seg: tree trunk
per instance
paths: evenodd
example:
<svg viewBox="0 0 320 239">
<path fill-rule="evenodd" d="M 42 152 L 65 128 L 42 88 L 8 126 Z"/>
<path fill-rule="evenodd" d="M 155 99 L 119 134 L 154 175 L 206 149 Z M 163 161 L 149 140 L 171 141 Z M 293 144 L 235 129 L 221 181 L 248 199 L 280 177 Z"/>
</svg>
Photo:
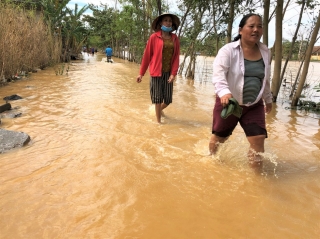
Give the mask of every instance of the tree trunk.
<svg viewBox="0 0 320 239">
<path fill-rule="evenodd" d="M 264 9 L 263 26 L 263 43 L 267 45 L 268 47 L 268 32 L 269 16 L 270 4 L 270 0 L 264 0 Z"/>
<path fill-rule="evenodd" d="M 190 45 L 184 56 L 183 62 L 180 64 L 179 68 L 178 75 L 182 75 L 182 71 L 183 72 L 186 60 L 190 55 L 191 47 L 191 45 Z"/>
<path fill-rule="evenodd" d="M 194 57 L 194 61 L 193 59 L 191 74 L 191 77 L 194 81 L 195 76 L 195 72 L 196 60 L 197 56 L 195 51 Z"/>
<path fill-rule="evenodd" d="M 298 70 L 296 76 L 294 83 L 292 86 L 291 92 L 289 96 L 291 100 L 295 92 L 297 83 L 299 79 L 301 70 L 305 59 L 302 59 Z"/>
<path fill-rule="evenodd" d="M 157 0 L 157 2 L 158 14 L 161 15 L 162 13 L 161 0 Z"/>
<path fill-rule="evenodd" d="M 298 87 L 296 92 L 292 100 L 291 104 L 292 106 L 296 106 L 301 95 L 301 93 L 303 89 L 307 75 L 310 61 L 312 53 L 313 48 L 316 41 L 320 26 L 320 12 L 319 10 L 317 21 L 315 25 L 314 30 L 312 34 L 311 39 L 306 52 L 305 59 L 305 63 L 304 63 L 302 72 Z"/>
<path fill-rule="evenodd" d="M 297 25 L 296 30 L 293 36 L 291 45 L 285 62 L 283 67 L 280 79 L 281 82 L 280 83 L 283 81 L 284 76 L 288 62 L 291 58 L 295 42 L 297 38 L 297 36 L 301 23 L 303 13 L 305 4 L 305 1 L 302 1 L 302 3 L 300 11 L 299 19 Z"/>
<path fill-rule="evenodd" d="M 216 41 L 215 42 L 216 46 L 214 55 L 216 56 L 218 54 L 219 48 L 219 43 L 220 37 L 216 37 Z"/>
<path fill-rule="evenodd" d="M 190 60 L 187 68 L 186 71 L 185 75 L 187 78 L 190 77 L 193 79 L 192 74 L 192 65 L 195 59 L 195 56 L 194 43 L 191 43 L 190 48 Z"/>
<path fill-rule="evenodd" d="M 235 0 L 229 0 L 229 14 L 228 23 L 227 32 L 226 43 L 229 43 L 233 40 L 231 39 L 232 33 L 232 28 L 234 27 L 232 27 L 234 19 L 235 2 Z"/>
<path fill-rule="evenodd" d="M 279 91 L 281 85 L 280 78 L 281 69 L 282 57 L 282 16 L 283 0 L 279 0 L 277 1 L 276 14 L 276 35 L 274 48 L 275 52 L 274 72 L 271 86 L 271 90 L 273 95 L 273 102 L 276 102 Z"/>
</svg>

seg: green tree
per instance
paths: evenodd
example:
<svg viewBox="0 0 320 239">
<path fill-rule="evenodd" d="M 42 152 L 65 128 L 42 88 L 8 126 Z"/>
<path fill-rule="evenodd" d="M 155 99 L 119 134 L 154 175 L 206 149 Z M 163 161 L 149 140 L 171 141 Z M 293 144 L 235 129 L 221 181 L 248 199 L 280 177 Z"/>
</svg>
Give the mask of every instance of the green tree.
<svg viewBox="0 0 320 239">
<path fill-rule="evenodd" d="M 64 54 L 63 54 L 65 59 L 69 59 L 70 55 L 71 54 L 75 55 L 81 52 L 82 47 L 84 43 L 87 38 L 87 31 L 82 21 L 81 22 L 81 18 L 83 14 L 88 8 L 88 6 L 85 6 L 78 10 L 78 6 L 76 3 L 75 6 L 74 10 L 70 9 L 71 8 L 66 8 L 66 15 L 63 20 L 62 25 L 62 31 Z"/>
<path fill-rule="evenodd" d="M 70 0 L 42 0 L 38 3 L 41 5 L 41 8 L 44 18 L 47 23 L 52 29 L 52 31 L 58 33 L 56 34 L 61 34 L 61 29 L 63 20 L 67 14 L 66 7 Z"/>
<path fill-rule="evenodd" d="M 113 45 L 114 37 L 116 33 L 115 24 L 115 17 L 116 11 L 114 8 L 110 7 L 106 4 L 101 4 L 100 6 L 96 6 L 92 4 L 89 4 L 89 8 L 92 12 L 92 16 L 90 15 L 83 15 L 83 21 L 87 23 L 88 36 L 88 42 L 86 42 L 87 45 L 92 44 L 93 39 L 101 39 L 97 46 L 98 47 L 104 47 L 108 44 Z"/>
<path fill-rule="evenodd" d="M 89 8 L 85 6 L 79 10 L 77 3 L 74 10 L 68 9 L 67 5 L 71 0 L 40 0 L 39 3 L 45 20 L 58 40 L 60 39 L 62 47 L 61 59 L 64 61 L 70 61 L 70 53 L 75 52 L 75 55 L 79 50 L 82 43 L 86 37 L 86 31 L 81 20 L 82 14 Z"/>
</svg>

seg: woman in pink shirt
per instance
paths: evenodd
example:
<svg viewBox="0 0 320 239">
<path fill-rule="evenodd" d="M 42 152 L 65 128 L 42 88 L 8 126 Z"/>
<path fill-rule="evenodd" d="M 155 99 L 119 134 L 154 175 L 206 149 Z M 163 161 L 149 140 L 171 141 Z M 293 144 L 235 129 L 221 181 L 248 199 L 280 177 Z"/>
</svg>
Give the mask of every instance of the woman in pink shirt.
<svg viewBox="0 0 320 239">
<path fill-rule="evenodd" d="M 180 22 L 179 18 L 173 14 L 166 13 L 157 17 L 152 24 L 152 28 L 155 32 L 150 37 L 146 45 L 141 63 L 139 75 L 136 80 L 139 84 L 142 80 L 142 78 L 149 67 L 150 79 L 150 93 L 152 104 L 155 104 L 155 109 L 157 122 L 161 124 L 161 118 L 162 110 L 166 108 L 172 102 L 173 86 L 173 82 L 178 71 L 179 66 L 180 44 L 177 34 L 171 33 L 179 28 Z"/>
<path fill-rule="evenodd" d="M 266 45 L 262 44 L 260 40 L 263 31 L 262 26 L 262 17 L 256 14 L 249 14 L 244 16 L 239 25 L 239 35 L 235 38 L 233 42 L 227 44 L 220 49 L 214 61 L 213 77 L 212 81 L 215 88 L 216 100 L 213 113 L 212 136 L 209 145 L 210 154 L 216 153 L 219 144 L 225 142 L 232 133 L 239 122 L 246 135 L 249 145 L 248 157 L 252 166 L 261 168 L 262 164 L 262 157 L 261 155 L 264 151 L 264 142 L 267 135 L 265 117 L 265 113 L 269 113 L 272 109 L 272 96 L 270 88 L 270 68 L 271 59 L 270 52 Z M 243 115 L 238 116 L 231 114 L 227 118 L 221 117 L 221 113 L 224 107 L 228 107 L 235 99 L 241 109 Z"/>
</svg>

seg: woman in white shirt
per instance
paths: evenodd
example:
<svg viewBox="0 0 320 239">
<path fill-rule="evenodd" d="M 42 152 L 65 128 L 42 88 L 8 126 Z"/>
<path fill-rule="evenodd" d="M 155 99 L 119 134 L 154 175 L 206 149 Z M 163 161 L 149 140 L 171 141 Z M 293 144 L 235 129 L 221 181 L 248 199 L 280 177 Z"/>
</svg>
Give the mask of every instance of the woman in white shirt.
<svg viewBox="0 0 320 239">
<path fill-rule="evenodd" d="M 265 113 L 269 113 L 272 109 L 272 94 L 270 90 L 270 52 L 266 45 L 259 42 L 263 32 L 262 25 L 262 17 L 256 14 L 249 14 L 244 16 L 239 25 L 239 35 L 235 38 L 233 42 L 227 44 L 220 49 L 214 61 L 213 70 L 213 77 L 212 81 L 215 87 L 216 100 L 213 112 L 212 135 L 209 145 L 210 154 L 214 154 L 217 150 L 219 143 L 225 142 L 232 133 L 238 123 L 239 122 L 245 133 L 250 145 L 248 154 L 249 160 L 252 166 L 262 166 L 262 159 L 261 155 L 264 151 L 264 141 L 267 137 L 267 133 L 265 119 Z M 220 115 L 223 108 L 228 106 L 229 98 L 234 98 L 239 104 L 242 109 L 242 114 L 239 119 L 236 115 L 231 115 L 224 119 Z"/>
</svg>

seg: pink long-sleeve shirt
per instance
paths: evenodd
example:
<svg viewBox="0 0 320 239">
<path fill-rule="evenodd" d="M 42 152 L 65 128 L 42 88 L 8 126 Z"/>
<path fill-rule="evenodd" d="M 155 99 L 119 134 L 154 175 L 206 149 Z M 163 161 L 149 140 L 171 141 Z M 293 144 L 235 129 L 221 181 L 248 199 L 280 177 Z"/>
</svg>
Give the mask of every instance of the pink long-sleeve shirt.
<svg viewBox="0 0 320 239">
<path fill-rule="evenodd" d="M 257 44 L 261 53 L 265 67 L 265 76 L 262 82 L 262 86 L 258 95 L 255 101 L 247 104 L 243 104 L 243 96 L 244 74 L 244 58 L 242 49 L 240 44 L 240 40 L 229 43 L 222 47 L 219 51 L 214 61 L 213 68 L 213 76 L 212 81 L 215 87 L 215 93 L 220 97 L 227 94 L 231 94 L 238 102 L 241 105 L 249 106 L 257 103 L 261 98 L 267 103 L 272 103 L 272 94 L 270 88 L 270 77 L 271 71 L 270 56 L 271 58 L 270 52 L 266 45 L 260 43 Z"/>
<path fill-rule="evenodd" d="M 149 67 L 150 76 L 155 77 L 160 77 L 162 74 L 162 60 L 163 40 L 161 35 L 161 31 L 157 31 L 151 35 L 146 45 L 143 56 L 140 68 L 140 75 L 144 76 L 145 73 Z M 170 75 L 176 76 L 178 71 L 179 66 L 180 46 L 179 40 L 176 34 L 170 33 L 171 37 L 174 43 L 174 50 L 173 55 L 171 61 L 171 70 Z"/>
</svg>

